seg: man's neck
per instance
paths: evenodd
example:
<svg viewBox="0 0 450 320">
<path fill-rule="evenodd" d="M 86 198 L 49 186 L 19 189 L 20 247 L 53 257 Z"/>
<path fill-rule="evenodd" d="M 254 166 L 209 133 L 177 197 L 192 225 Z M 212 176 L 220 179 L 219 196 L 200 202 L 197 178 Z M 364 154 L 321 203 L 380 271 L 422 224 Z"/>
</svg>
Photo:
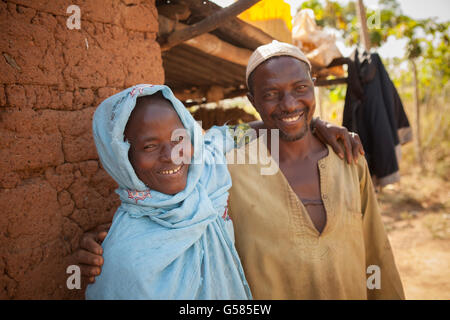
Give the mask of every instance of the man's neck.
<svg viewBox="0 0 450 320">
<path fill-rule="evenodd" d="M 324 147 L 318 139 L 309 131 L 308 131 L 303 138 L 297 140 L 291 141 L 284 140 L 281 138 L 279 138 L 279 162 L 289 162 L 299 160 L 305 160 L 305 159 L 313 156 L 316 152 L 320 152 Z M 269 132 L 268 146 L 272 145 L 271 140 L 270 134 Z M 269 147 L 269 151 L 271 152 L 271 148 Z"/>
</svg>

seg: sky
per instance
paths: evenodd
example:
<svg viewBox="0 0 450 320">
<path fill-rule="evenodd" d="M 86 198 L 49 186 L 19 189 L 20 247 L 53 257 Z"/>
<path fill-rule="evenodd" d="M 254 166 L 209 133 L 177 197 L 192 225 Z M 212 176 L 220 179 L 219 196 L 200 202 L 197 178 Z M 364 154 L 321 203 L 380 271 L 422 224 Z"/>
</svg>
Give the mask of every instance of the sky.
<svg viewBox="0 0 450 320">
<path fill-rule="evenodd" d="M 421 19 L 435 17 L 437 22 L 450 21 L 450 0 L 397 0 L 403 13 L 408 16 L 415 19 Z M 397 40 L 392 37 L 381 47 L 377 51 L 383 58 L 402 57 L 404 56 L 404 48 L 406 44 L 406 40 Z M 291 11 L 293 16 L 303 1 L 301 0 L 283 0 L 287 3 L 291 5 Z M 344 56 L 348 55 L 354 49 L 346 47 L 342 41 L 338 41 L 337 45 Z M 371 10 L 376 10 L 378 6 L 378 0 L 364 0 L 364 5 Z M 224 7 L 232 4 L 235 0 L 210 0 Z M 338 0 L 339 3 L 345 4 L 352 0 Z"/>
<path fill-rule="evenodd" d="M 420 19 L 424 18 L 437 17 L 437 21 L 441 22 L 450 20 L 450 1 L 448 0 L 397 0 L 404 14 L 411 17 L 415 19 Z M 378 0 L 363 0 L 364 5 L 368 8 L 373 10 L 378 7 Z M 295 13 L 297 7 L 304 1 L 300 0 L 285 0 L 285 2 L 290 3 L 293 13 Z M 345 4 L 351 1 L 356 1 L 354 0 L 338 0 L 338 2 Z M 230 2 L 230 0 L 218 0 L 224 2 Z"/>
<path fill-rule="evenodd" d="M 413 18 L 417 19 L 433 17 L 437 17 L 439 22 L 450 20 L 450 1 L 448 0 L 397 0 L 401 7 L 403 13 Z M 294 14 L 303 1 L 301 0 L 283 0 L 287 3 L 291 5 L 293 15 Z M 374 9 L 378 6 L 378 0 L 364 0 L 363 2 L 367 8 Z M 236 0 L 210 0 L 224 7 L 231 4 Z M 339 0 L 337 1 L 344 4 L 354 0 Z"/>
</svg>

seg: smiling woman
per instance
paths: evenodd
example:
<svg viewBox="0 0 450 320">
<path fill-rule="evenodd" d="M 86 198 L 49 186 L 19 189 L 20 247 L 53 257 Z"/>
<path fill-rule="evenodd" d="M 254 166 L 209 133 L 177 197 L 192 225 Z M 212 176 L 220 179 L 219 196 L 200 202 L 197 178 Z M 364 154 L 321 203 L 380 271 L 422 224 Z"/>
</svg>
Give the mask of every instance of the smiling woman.
<svg viewBox="0 0 450 320">
<path fill-rule="evenodd" d="M 250 299 L 251 295 L 234 244 L 233 224 L 225 215 L 231 179 L 225 161 L 226 145 L 232 147 L 233 141 L 227 127 L 220 127 L 203 135 L 199 125 L 167 86 L 139 85 L 121 92 L 105 100 L 97 109 L 94 116 L 94 138 L 101 162 L 108 173 L 116 180 L 121 203 L 114 216 L 110 231 L 102 244 L 104 251 L 104 265 L 94 284 L 88 286 L 86 293 L 87 299 Z M 180 163 L 174 160 L 178 157 L 185 160 Z M 185 143 L 188 148 L 178 148 Z"/>
<path fill-rule="evenodd" d="M 189 163 L 185 163 L 175 164 L 172 160 L 172 152 L 175 146 L 184 141 L 188 144 L 188 148 L 181 148 L 180 158 L 190 159 L 193 153 L 193 149 L 189 139 L 185 139 L 182 135 L 173 136 L 174 132 L 179 131 L 184 128 L 177 114 L 169 101 L 164 98 L 160 92 L 151 96 L 138 97 L 136 101 L 136 106 L 130 116 L 124 133 L 126 140 L 130 143 L 129 158 L 132 165 L 139 179 L 146 184 L 147 187 L 166 194 L 175 194 L 183 190 L 186 185 Z M 191 154 L 184 157 L 183 150 L 191 150 Z"/>
</svg>

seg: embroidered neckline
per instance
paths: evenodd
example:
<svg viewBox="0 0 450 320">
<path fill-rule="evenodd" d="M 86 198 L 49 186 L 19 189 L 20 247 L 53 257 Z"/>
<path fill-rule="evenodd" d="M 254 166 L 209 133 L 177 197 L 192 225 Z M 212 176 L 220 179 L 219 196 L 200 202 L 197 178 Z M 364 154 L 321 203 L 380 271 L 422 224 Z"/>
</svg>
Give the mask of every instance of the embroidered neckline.
<svg viewBox="0 0 450 320">
<path fill-rule="evenodd" d="M 131 199 L 135 200 L 136 204 L 138 203 L 138 200 L 144 200 L 147 198 L 151 198 L 150 190 L 141 191 L 133 190 L 135 191 L 130 190 L 127 190 L 128 194 L 128 198 Z"/>
</svg>

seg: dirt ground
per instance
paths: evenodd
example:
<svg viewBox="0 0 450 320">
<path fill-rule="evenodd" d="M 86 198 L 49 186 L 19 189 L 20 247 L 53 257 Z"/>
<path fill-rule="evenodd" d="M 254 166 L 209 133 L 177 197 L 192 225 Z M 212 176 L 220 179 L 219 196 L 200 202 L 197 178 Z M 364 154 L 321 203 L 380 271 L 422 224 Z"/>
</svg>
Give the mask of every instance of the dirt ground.
<svg viewBox="0 0 450 320">
<path fill-rule="evenodd" d="M 404 287 L 406 299 L 450 299 L 450 182 L 430 173 L 421 174 L 417 167 L 402 171 L 401 182 L 384 188 L 378 196 L 383 215 L 383 220 L 387 229 L 389 238 L 394 251 L 395 258 Z"/>
</svg>

